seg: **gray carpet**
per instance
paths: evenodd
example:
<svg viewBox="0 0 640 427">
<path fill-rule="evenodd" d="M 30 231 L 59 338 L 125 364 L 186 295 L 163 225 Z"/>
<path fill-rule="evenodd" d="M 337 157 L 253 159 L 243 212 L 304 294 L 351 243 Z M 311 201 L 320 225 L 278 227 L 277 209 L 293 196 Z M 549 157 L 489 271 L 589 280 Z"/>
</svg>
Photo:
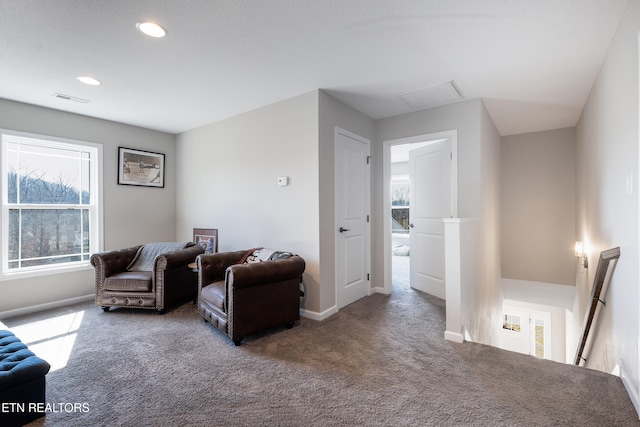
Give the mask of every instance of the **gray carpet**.
<svg viewBox="0 0 640 427">
<path fill-rule="evenodd" d="M 456 344 L 444 341 L 444 301 L 398 285 L 391 296 L 376 294 L 354 303 L 322 323 L 304 319 L 294 329 L 277 329 L 252 337 L 239 347 L 200 318 L 190 302 L 160 316 L 156 312 L 121 310 L 105 313 L 90 303 L 5 321 L 11 327 L 79 310 L 85 310 L 67 366 L 48 374 L 47 402 L 55 403 L 87 403 L 87 410 L 51 412 L 31 426 L 433 426 L 621 426 L 640 425 L 638 418 L 619 378 L 607 374 L 518 354 L 474 343 Z"/>
</svg>

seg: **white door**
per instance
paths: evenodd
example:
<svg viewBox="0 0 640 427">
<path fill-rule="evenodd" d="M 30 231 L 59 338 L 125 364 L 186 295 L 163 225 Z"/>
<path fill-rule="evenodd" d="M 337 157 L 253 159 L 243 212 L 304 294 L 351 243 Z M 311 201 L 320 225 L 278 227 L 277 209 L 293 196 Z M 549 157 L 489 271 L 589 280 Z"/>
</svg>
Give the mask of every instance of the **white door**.
<svg viewBox="0 0 640 427">
<path fill-rule="evenodd" d="M 530 350 L 530 335 L 529 312 L 524 310 L 505 306 L 503 314 L 503 323 L 502 327 L 503 335 L 503 349 L 521 353 L 524 354 L 529 354 Z"/>
<path fill-rule="evenodd" d="M 341 308 L 369 294 L 369 263 L 370 259 L 369 226 L 369 191 L 370 185 L 369 162 L 370 144 L 368 140 L 346 131 L 336 128 L 335 145 L 335 198 L 336 220 L 336 265 L 337 307 Z"/>
<path fill-rule="evenodd" d="M 551 313 L 547 312 L 533 311 L 507 306 L 503 306 L 503 349 L 531 355 L 541 358 L 552 359 L 551 334 Z"/>
<path fill-rule="evenodd" d="M 445 267 L 444 244 L 444 225 L 443 218 L 450 218 L 452 213 L 451 196 L 451 145 L 449 140 L 444 140 L 413 150 L 409 153 L 410 183 L 410 281 L 411 287 L 443 299 L 445 298 Z"/>
</svg>

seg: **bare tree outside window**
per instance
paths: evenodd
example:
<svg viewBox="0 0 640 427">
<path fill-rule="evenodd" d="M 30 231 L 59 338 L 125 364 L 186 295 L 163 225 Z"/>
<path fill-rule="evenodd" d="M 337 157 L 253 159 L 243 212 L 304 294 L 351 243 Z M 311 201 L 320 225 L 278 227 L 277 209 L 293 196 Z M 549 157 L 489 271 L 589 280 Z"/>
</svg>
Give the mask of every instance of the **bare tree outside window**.
<svg viewBox="0 0 640 427">
<path fill-rule="evenodd" d="M 392 206 L 409 206 L 410 198 L 410 188 L 408 183 L 403 185 L 394 185 L 392 188 Z"/>
<path fill-rule="evenodd" d="M 83 260 L 83 254 L 89 253 L 88 222 L 88 209 L 77 208 L 29 209 L 13 209 L 9 207 L 9 267 L 13 268 Z M 45 181 L 35 173 L 26 173 L 20 176 L 20 198 L 13 196 L 17 205 L 33 204 L 60 205 L 75 205 L 83 198 L 89 197 L 68 184 L 68 180 L 60 176 L 56 182 Z M 14 172 L 9 174 L 9 182 L 18 183 L 18 175 Z M 15 193 L 18 185 L 10 193 Z"/>
<path fill-rule="evenodd" d="M 409 181 L 392 182 L 391 203 L 392 207 L 391 211 L 392 221 L 392 232 L 401 234 L 409 232 L 410 188 Z"/>
<path fill-rule="evenodd" d="M 96 150 L 49 141 L 34 141 L 30 138 L 2 135 L 3 151 L 8 159 L 7 169 L 3 171 L 7 197 L 7 202 L 2 204 L 8 219 L 2 230 L 8 244 L 8 253 L 3 256 L 3 272 L 68 263 L 87 262 L 91 253 L 92 231 L 97 203 L 93 202 L 91 181 L 97 179 L 91 175 L 95 163 Z"/>
</svg>

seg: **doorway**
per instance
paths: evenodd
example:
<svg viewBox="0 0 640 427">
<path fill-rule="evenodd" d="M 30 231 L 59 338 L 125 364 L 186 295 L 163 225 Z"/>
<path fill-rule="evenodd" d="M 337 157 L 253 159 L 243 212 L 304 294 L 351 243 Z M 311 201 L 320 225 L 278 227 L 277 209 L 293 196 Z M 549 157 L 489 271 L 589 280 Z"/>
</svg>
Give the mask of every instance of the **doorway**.
<svg viewBox="0 0 640 427">
<path fill-rule="evenodd" d="M 522 308 L 508 306 L 504 306 L 503 311 L 503 321 L 502 325 L 503 343 L 502 348 L 508 350 L 530 355 L 540 358 L 552 359 L 551 344 L 551 313 L 547 312 L 529 310 Z"/>
<path fill-rule="evenodd" d="M 385 183 L 384 218 L 384 293 L 390 294 L 393 286 L 414 287 L 444 299 L 444 252 L 438 265 L 416 262 L 410 250 L 414 249 L 414 255 L 420 250 L 430 250 L 428 239 L 434 235 L 430 230 L 426 239 L 421 240 L 415 227 L 417 215 L 425 205 L 414 190 L 419 189 L 418 193 L 425 191 L 418 186 L 411 186 L 411 180 L 420 179 L 424 182 L 426 168 L 440 170 L 450 182 L 450 192 L 440 201 L 447 205 L 447 216 L 457 217 L 457 130 L 386 141 L 383 142 L 383 178 Z M 427 154 L 430 160 L 421 164 L 412 163 L 412 154 L 432 151 L 437 144 L 447 145 L 446 161 L 440 154 L 436 155 Z M 426 276 L 432 282 L 431 274 L 422 275 L 423 269 L 442 269 L 441 272 L 432 276 L 441 276 L 441 282 L 434 287 L 430 285 L 425 289 L 420 287 Z M 434 189 L 432 185 L 423 185 L 427 192 Z M 438 166 L 447 161 L 446 169 Z M 410 247 L 413 239 L 414 248 Z M 416 179 L 416 170 L 419 171 Z M 420 259 L 425 259 L 423 254 Z"/>
</svg>

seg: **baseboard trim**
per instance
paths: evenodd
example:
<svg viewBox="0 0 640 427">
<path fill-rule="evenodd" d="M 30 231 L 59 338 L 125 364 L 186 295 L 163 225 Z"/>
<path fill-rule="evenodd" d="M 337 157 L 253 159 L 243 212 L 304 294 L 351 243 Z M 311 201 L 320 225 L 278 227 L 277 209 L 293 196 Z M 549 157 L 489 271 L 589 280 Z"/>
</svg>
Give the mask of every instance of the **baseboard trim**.
<svg viewBox="0 0 640 427">
<path fill-rule="evenodd" d="M 6 319 L 19 316 L 26 315 L 48 310 L 67 306 L 84 302 L 90 301 L 95 299 L 95 294 L 82 296 L 41 304 L 0 312 L 0 319 Z"/>
<path fill-rule="evenodd" d="M 623 362 L 618 360 L 618 364 L 620 372 L 620 377 L 632 403 L 634 405 L 637 414 L 640 420 L 640 396 L 635 386 L 631 381 L 626 372 Z"/>
<path fill-rule="evenodd" d="M 337 306 L 334 306 L 320 313 L 308 310 L 302 309 L 300 311 L 301 316 L 309 319 L 318 321 L 322 321 L 326 319 L 332 315 L 338 312 Z"/>
<path fill-rule="evenodd" d="M 371 293 L 378 293 L 388 295 L 389 293 L 390 292 L 386 291 L 384 287 L 374 287 L 371 289 Z"/>
<path fill-rule="evenodd" d="M 444 336 L 445 340 L 452 341 L 458 343 L 462 343 L 464 342 L 464 338 L 462 334 L 450 331 L 445 331 Z"/>
</svg>

